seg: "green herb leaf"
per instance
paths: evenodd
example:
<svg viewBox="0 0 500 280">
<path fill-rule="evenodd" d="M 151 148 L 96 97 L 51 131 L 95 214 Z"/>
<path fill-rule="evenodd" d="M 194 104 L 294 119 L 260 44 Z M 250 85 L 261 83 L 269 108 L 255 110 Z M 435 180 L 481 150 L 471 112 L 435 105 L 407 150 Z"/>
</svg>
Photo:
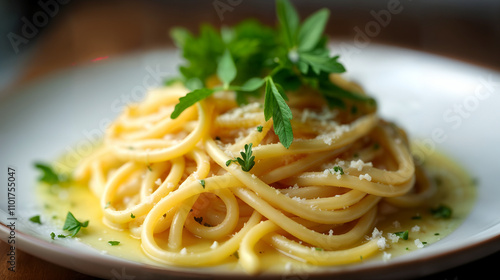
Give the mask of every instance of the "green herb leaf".
<svg viewBox="0 0 500 280">
<path fill-rule="evenodd" d="M 203 180 L 199 180 L 199 181 L 202 186 L 204 190 L 205 188 L 205 180 L 201 179 Z"/>
<path fill-rule="evenodd" d="M 191 33 L 187 30 L 188 29 L 177 27 L 175 27 L 170 30 L 170 35 L 171 37 L 174 41 L 175 45 L 179 48 L 183 48 L 190 37 L 191 39 L 192 37 Z"/>
<path fill-rule="evenodd" d="M 131 215 L 130 215 L 132 219 L 135 219 L 136 217 L 132 212 Z"/>
<path fill-rule="evenodd" d="M 108 241 L 108 244 L 112 246 L 116 246 L 120 244 L 120 241 Z"/>
<path fill-rule="evenodd" d="M 366 102 L 375 105 L 375 100 L 372 98 L 368 96 L 348 91 L 332 83 L 328 83 L 322 82 L 320 84 L 320 90 L 324 97 L 328 97 L 352 100 Z"/>
<path fill-rule="evenodd" d="M 325 9 L 320 10 L 307 17 L 302 24 L 296 10 L 288 0 L 276 0 L 276 12 L 278 20 L 278 28 L 274 29 L 265 26 L 256 21 L 247 20 L 231 28 L 224 28 L 219 31 L 208 25 L 202 25 L 197 36 L 182 28 L 174 29 L 170 33 L 176 43 L 182 50 L 182 54 L 186 61 L 179 69 L 182 76 L 179 80 L 192 92 L 180 99 L 170 118 L 177 118 L 184 110 L 221 89 L 235 91 L 237 105 L 247 104 L 250 98 L 260 98 L 264 92 L 264 112 L 266 120 L 273 119 L 274 131 L 278 136 L 281 143 L 288 149 L 294 139 L 291 124 L 292 116 L 285 93 L 305 88 L 304 92 L 315 91 L 321 94 L 330 107 L 347 108 L 346 98 L 358 102 L 366 102 L 376 105 L 373 99 L 358 93 L 345 90 L 334 84 L 329 78 L 329 73 L 341 73 L 346 70 L 338 60 L 338 56 L 331 57 L 327 42 L 327 37 L 323 35 L 329 16 L 329 11 Z M 208 90 L 206 82 L 216 74 L 224 86 Z M 264 91 L 258 90 L 265 84 Z"/>
<path fill-rule="evenodd" d="M 186 96 L 182 97 L 179 99 L 179 103 L 175 106 L 174 110 L 171 115 L 171 118 L 174 119 L 176 118 L 185 110 L 196 103 L 204 99 L 213 94 L 214 90 L 205 88 L 200 88 L 202 89 L 197 89 L 186 94 Z"/>
<path fill-rule="evenodd" d="M 63 230 L 66 230 L 70 232 L 70 236 L 74 237 L 80 230 L 83 227 L 87 227 L 89 223 L 89 221 L 81 222 L 77 220 L 71 212 L 68 212 L 66 218 L 63 228 Z"/>
<path fill-rule="evenodd" d="M 38 179 L 38 181 L 46 183 L 52 185 L 70 182 L 70 178 L 68 176 L 61 174 L 59 174 L 48 164 L 37 162 L 34 166 L 41 171 L 41 175 Z"/>
<path fill-rule="evenodd" d="M 229 51 L 227 49 L 222 56 L 219 62 L 217 69 L 217 75 L 222 82 L 223 82 L 224 88 L 224 90 L 228 88 L 230 83 L 235 79 L 237 72 L 236 67 Z"/>
<path fill-rule="evenodd" d="M 52 232 L 50 234 L 52 240 L 54 240 L 56 235 L 54 234 L 56 233 Z"/>
<path fill-rule="evenodd" d="M 394 234 L 404 240 L 408 240 L 409 234 L 408 230 L 404 230 L 406 231 L 396 232 Z"/>
<path fill-rule="evenodd" d="M 329 73 L 342 73 L 346 71 L 343 65 L 337 61 L 338 57 L 331 57 L 331 58 L 326 55 L 310 53 L 300 53 L 300 61 L 301 61 L 310 66 L 314 73 L 318 74 L 322 71 Z M 301 71 L 305 74 L 307 74 L 307 70 L 305 73 L 302 68 Z"/>
<path fill-rule="evenodd" d="M 276 0 L 276 10 L 281 29 L 283 33 L 286 44 L 289 50 L 290 49 L 297 45 L 297 35 L 299 24 L 299 17 L 297 12 L 288 0 Z"/>
<path fill-rule="evenodd" d="M 240 165 L 243 171 L 248 172 L 252 169 L 255 164 L 255 156 L 252 155 L 252 143 L 244 145 L 245 151 L 241 152 L 240 151 L 241 157 L 236 158 L 237 161 Z M 227 166 L 227 161 L 226 164 Z"/>
<path fill-rule="evenodd" d="M 254 91 L 258 89 L 264 85 L 265 81 L 265 79 L 255 77 L 246 81 L 239 89 L 240 91 L 244 91 L 249 92 Z"/>
<path fill-rule="evenodd" d="M 29 220 L 34 223 L 42 224 L 41 221 L 40 216 L 38 215 L 31 217 Z"/>
<path fill-rule="evenodd" d="M 432 215 L 436 218 L 442 218 L 447 219 L 451 217 L 452 213 L 452 209 L 449 207 L 445 205 L 441 205 L 439 206 L 430 210 Z"/>
<path fill-rule="evenodd" d="M 334 166 L 333 168 L 334 172 L 338 173 L 337 172 L 341 175 L 344 175 L 344 171 L 342 167 L 338 166 Z"/>
<path fill-rule="evenodd" d="M 287 104 L 284 98 L 284 93 L 279 91 L 272 78 L 268 77 L 266 83 L 265 98 L 264 109 L 264 113 L 266 121 L 273 117 L 274 130 L 283 146 L 289 148 L 293 140 L 293 133 L 291 124 L 292 114 L 291 110 Z"/>
<path fill-rule="evenodd" d="M 307 18 L 303 23 L 299 30 L 298 37 L 298 51 L 309 51 L 313 49 L 317 45 L 321 38 L 330 14 L 329 10 L 325 9 L 321 9 L 312 15 Z"/>
</svg>

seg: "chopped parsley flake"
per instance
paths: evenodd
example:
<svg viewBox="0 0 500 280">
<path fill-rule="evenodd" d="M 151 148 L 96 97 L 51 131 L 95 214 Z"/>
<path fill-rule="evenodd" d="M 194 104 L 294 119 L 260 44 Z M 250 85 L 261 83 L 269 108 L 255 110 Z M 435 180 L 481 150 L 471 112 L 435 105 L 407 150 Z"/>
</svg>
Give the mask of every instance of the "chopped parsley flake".
<svg viewBox="0 0 500 280">
<path fill-rule="evenodd" d="M 34 223 L 42 224 L 41 221 L 40 216 L 38 215 L 31 217 L 29 220 Z"/>
<path fill-rule="evenodd" d="M 394 233 L 395 235 L 404 240 L 408 240 L 409 232 L 408 230 L 404 230 L 406 231 L 396 232 Z"/>
<path fill-rule="evenodd" d="M 84 222 L 83 223 L 77 220 L 71 212 L 68 212 L 66 218 L 63 228 L 63 230 L 66 230 L 70 232 L 69 236 L 73 237 L 79 232 L 82 227 L 84 228 L 88 226 L 89 222 L 88 220 Z"/>
<path fill-rule="evenodd" d="M 40 177 L 38 179 L 39 182 L 48 183 L 46 184 L 53 185 L 62 184 L 67 183 L 71 181 L 70 177 L 64 174 L 60 174 L 55 171 L 50 165 L 45 163 L 38 162 L 34 164 L 35 168 L 39 169 L 41 173 Z"/>
<path fill-rule="evenodd" d="M 344 171 L 342 167 L 338 166 L 334 166 L 333 169 L 335 173 L 339 173 L 340 175 L 344 175 Z"/>
<path fill-rule="evenodd" d="M 449 207 L 445 205 L 441 205 L 439 206 L 430 210 L 433 217 L 438 218 L 442 218 L 447 219 L 451 217 L 452 213 L 452 209 Z"/>
</svg>

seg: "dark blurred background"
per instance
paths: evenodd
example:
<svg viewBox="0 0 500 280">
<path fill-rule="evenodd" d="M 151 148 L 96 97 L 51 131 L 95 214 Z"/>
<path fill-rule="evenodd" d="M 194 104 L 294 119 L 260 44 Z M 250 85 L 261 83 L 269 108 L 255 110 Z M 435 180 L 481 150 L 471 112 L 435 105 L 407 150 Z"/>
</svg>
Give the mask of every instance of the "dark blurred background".
<svg viewBox="0 0 500 280">
<path fill-rule="evenodd" d="M 122 0 L 110 1 L 84 0 L 0 0 L 0 89 L 25 82 L 57 70 L 104 57 L 156 48 L 163 48 L 172 44 L 167 31 L 173 26 L 186 26 L 194 31 L 201 22 L 208 22 L 218 26 L 234 24 L 248 17 L 258 18 L 271 26 L 275 24 L 274 0 L 148 0 L 140 1 Z M 292 0 L 303 17 L 324 6 L 331 8 L 331 15 L 327 31 L 333 38 L 361 44 L 361 40 L 391 44 L 444 55 L 500 70 L 500 0 L 338 0 L 334 1 L 320 0 Z"/>
<path fill-rule="evenodd" d="M 208 22 L 218 26 L 231 25 L 249 17 L 257 18 L 270 25 L 276 24 L 273 0 L 145 0 L 141 1 L 121 0 L 110 1 L 82 0 L 0 0 L 0 91 L 6 91 L 49 74 L 99 59 L 172 46 L 168 31 L 172 26 L 184 26 L 195 31 L 201 22 Z M 303 17 L 322 7 L 330 8 L 331 14 L 327 31 L 333 39 L 341 39 L 351 46 L 358 47 L 370 42 L 389 44 L 438 54 L 494 69 L 500 71 L 500 0 L 335 0 L 292 0 Z M 21 270 L 16 276 L 29 279 L 88 279 L 82 275 L 18 252 Z M 485 276 L 495 271 L 495 265 L 500 259 L 500 252 L 492 256 L 460 267 L 427 277 L 427 279 L 467 279 L 467 271 L 483 271 Z M 4 251 L 6 244 L 0 241 L 0 252 Z"/>
</svg>

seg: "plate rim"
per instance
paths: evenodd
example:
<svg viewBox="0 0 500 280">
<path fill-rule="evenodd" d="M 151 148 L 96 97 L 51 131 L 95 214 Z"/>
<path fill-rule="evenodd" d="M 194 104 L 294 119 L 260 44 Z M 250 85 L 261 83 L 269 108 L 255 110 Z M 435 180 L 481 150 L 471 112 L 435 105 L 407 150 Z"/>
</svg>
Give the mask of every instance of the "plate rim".
<svg viewBox="0 0 500 280">
<path fill-rule="evenodd" d="M 399 259 L 393 259 L 387 262 L 370 260 L 364 267 L 355 264 L 343 266 L 321 266 L 325 269 L 329 267 L 340 269 L 314 272 L 309 271 L 305 273 L 314 279 L 322 279 L 322 277 L 343 276 L 348 276 L 352 279 L 363 279 L 369 272 L 373 279 L 397 279 L 398 277 L 423 276 L 441 271 L 488 256 L 500 250 L 500 232 L 471 243 L 442 252 L 435 253 L 427 257 Z M 108 277 L 111 276 L 94 272 L 73 267 L 67 263 L 54 263 L 48 254 L 43 254 L 38 250 L 47 250 L 54 254 L 58 254 L 91 263 L 101 264 L 105 262 L 107 267 L 113 265 L 136 269 L 145 269 L 157 276 L 171 276 L 185 278 L 193 277 L 200 278 L 217 276 L 222 278 L 233 279 L 237 277 L 241 279 L 273 279 L 287 275 L 287 272 L 275 273 L 265 273 L 256 275 L 244 274 L 240 272 L 210 273 L 206 271 L 196 271 L 196 268 L 186 267 L 164 266 L 143 263 L 105 254 L 99 254 L 96 249 L 82 242 L 82 244 L 97 252 L 95 253 L 75 251 L 68 247 L 16 230 L 16 239 L 21 242 L 15 247 L 46 261 L 88 275 L 99 277 Z M 6 224 L 0 223 L 0 235 L 8 235 L 10 231 Z M 426 265 L 436 260 L 440 260 L 440 265 L 428 266 Z M 35 253 L 28 251 L 29 247 L 36 248 Z M 424 272 L 416 275 L 415 271 Z M 374 278 L 373 272 L 378 273 Z M 413 269 L 404 269 L 411 266 Z"/>
<path fill-rule="evenodd" d="M 427 264 L 438 259 L 440 260 L 440 265 L 434 265 L 426 268 L 424 273 L 418 276 L 426 275 L 437 272 L 485 257 L 500 250 L 500 228 L 495 232 L 489 233 L 478 240 L 473 240 L 465 245 L 450 248 L 444 252 L 437 252 L 429 256 L 420 257 L 416 259 L 412 258 L 404 259 L 395 258 L 382 265 L 376 261 L 371 265 L 361 267 L 357 266 L 346 266 L 338 270 L 311 272 L 306 272 L 314 278 L 328 276 L 349 276 L 362 277 L 363 273 L 379 272 L 378 277 L 386 279 L 396 277 L 416 276 L 415 271 L 415 263 L 421 268 Z M 50 242 L 41 238 L 16 230 L 16 238 L 20 237 L 23 241 L 19 247 L 23 251 L 53 263 L 45 254 L 33 254 L 28 251 L 28 245 L 47 249 L 52 252 L 56 252 L 75 257 L 77 255 L 81 258 L 90 257 L 97 263 L 103 261 L 119 264 L 123 263 L 139 269 L 145 268 L 149 271 L 156 272 L 160 275 L 167 275 L 185 277 L 221 276 L 225 277 L 254 278 L 254 276 L 240 273 L 218 274 L 206 274 L 206 270 L 200 274 L 192 271 L 188 272 L 164 267 L 132 261 L 110 255 L 90 254 L 71 250 L 71 248 Z M 93 64 L 85 64 L 78 67 L 53 72 L 48 75 L 32 80 L 27 83 L 14 88 L 10 88 L 6 94 L 0 97 L 0 102 L 9 102 L 16 93 L 21 93 L 41 83 L 54 79 L 68 71 L 77 71 L 83 69 L 93 68 Z M 374 46 L 395 49 L 399 51 L 408 51 L 421 55 L 439 57 L 447 61 L 467 65 L 500 75 L 499 70 L 494 68 L 435 53 L 423 51 L 391 44 L 372 43 Z M 155 49 L 142 52 L 136 52 L 118 56 L 108 62 L 108 66 L 124 59 L 135 59 L 149 53 L 171 51 L 175 51 L 174 47 L 165 49 Z M 0 221 L 0 235 L 7 235 L 11 230 Z M 54 263 L 85 274 L 92 275 L 89 270 L 79 270 L 65 264 Z M 284 273 L 271 275 L 263 274 L 263 278 L 282 276 Z M 393 270 L 396 266 L 401 274 L 393 273 L 387 274 L 389 270 Z M 399 269 L 412 266 L 411 270 Z M 472 211 L 480 201 L 476 201 Z M 499 222 L 492 227 L 498 227 Z M 455 256 L 452 258 L 445 258 L 448 256 Z M 93 275 L 100 277 L 107 275 Z M 340 40 L 334 40 L 335 44 Z"/>
</svg>

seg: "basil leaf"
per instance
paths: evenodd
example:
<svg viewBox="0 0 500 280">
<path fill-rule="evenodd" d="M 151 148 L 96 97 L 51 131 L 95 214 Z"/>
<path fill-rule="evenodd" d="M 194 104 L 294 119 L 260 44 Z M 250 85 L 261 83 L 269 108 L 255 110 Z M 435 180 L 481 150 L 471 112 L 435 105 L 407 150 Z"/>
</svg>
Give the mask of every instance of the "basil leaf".
<svg viewBox="0 0 500 280">
<path fill-rule="evenodd" d="M 227 49 L 222 56 L 218 64 L 217 71 L 217 75 L 224 85 L 225 90 L 226 89 L 236 76 L 237 71 L 233 60 L 229 51 Z"/>
<path fill-rule="evenodd" d="M 201 88 L 202 89 L 197 89 L 186 94 L 186 96 L 182 97 L 179 99 L 179 103 L 175 106 L 174 110 L 171 115 L 171 118 L 174 119 L 178 117 L 183 111 L 196 103 L 206 98 L 212 94 L 213 94 L 214 90 L 213 89 Z"/>
<path fill-rule="evenodd" d="M 312 15 L 307 18 L 303 23 L 299 30 L 298 35 L 298 51 L 309 51 L 313 49 L 317 45 L 321 38 L 328 20 L 329 14 L 329 10 L 325 9 L 321 9 Z"/>
</svg>

